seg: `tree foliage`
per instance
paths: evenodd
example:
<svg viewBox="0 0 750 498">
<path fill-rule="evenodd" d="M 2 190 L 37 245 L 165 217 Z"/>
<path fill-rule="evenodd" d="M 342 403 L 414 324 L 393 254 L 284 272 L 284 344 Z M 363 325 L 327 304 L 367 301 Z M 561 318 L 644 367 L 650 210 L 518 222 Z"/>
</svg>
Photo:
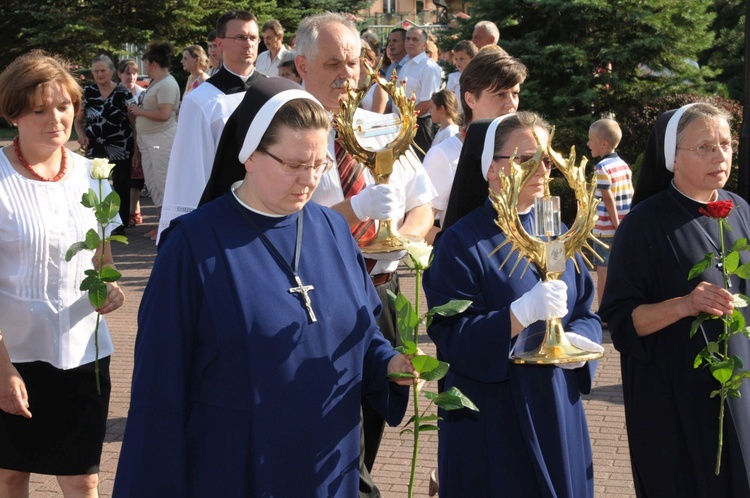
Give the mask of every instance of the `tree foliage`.
<svg viewBox="0 0 750 498">
<path fill-rule="evenodd" d="M 521 109 L 536 111 L 557 126 L 554 147 L 566 151 L 575 144 L 578 156 L 590 154 L 586 144 L 589 125 L 603 115 L 612 115 L 621 123 L 624 137 L 619 150 L 637 173 L 639 157 L 655 119 L 664 111 L 698 99 L 723 106 L 735 115 L 735 134 L 741 121 L 739 104 L 723 97 L 741 98 L 743 89 L 744 3 L 736 0 L 696 0 L 686 1 L 664 0 L 474 0 L 473 20 L 460 24 L 460 38 L 469 39 L 476 19 L 487 19 L 496 23 L 501 31 L 500 45 L 512 55 L 521 59 L 529 69 L 529 75 L 521 91 Z M 567 188 L 561 189 L 553 178 L 553 191 L 562 196 L 568 222 L 574 213 L 575 203 Z M 736 187 L 736 171 L 727 187 Z"/>
<path fill-rule="evenodd" d="M 87 67 L 92 57 L 102 52 L 116 56 L 137 55 L 125 52 L 126 43 L 143 49 L 151 40 L 164 40 L 173 43 L 178 50 L 187 45 L 203 42 L 221 15 L 231 9 L 249 9 L 261 19 L 269 19 L 279 10 L 275 0 L 129 0 L 37 0 L 33 2 L 26 0 L 5 0 L 4 14 L 0 20 L 0 67 L 4 67 L 17 56 L 32 49 L 38 48 L 61 55 L 75 63 Z"/>
<path fill-rule="evenodd" d="M 720 79 L 726 87 L 727 92 L 723 96 L 736 100 L 742 100 L 744 87 L 744 59 L 745 41 L 744 32 L 746 7 L 744 3 L 736 0 L 716 0 L 713 9 L 716 15 L 711 28 L 715 35 L 715 41 L 708 49 L 701 53 L 699 60 L 700 64 L 721 69 Z"/>
<path fill-rule="evenodd" d="M 532 2 L 512 0 L 476 0 L 474 17 L 493 20 L 501 29 L 501 46 L 528 66 L 529 76 L 522 88 L 521 107 L 544 114 L 553 124 L 561 125 L 555 142 L 568 146 L 575 143 L 583 153 L 589 123 L 605 114 L 620 115 L 643 102 L 670 94 L 715 92 L 720 85 L 716 79 L 719 72 L 708 66 L 698 67 L 695 63 L 714 41 L 712 28 L 715 17 L 714 0 L 693 0 L 689 2 L 677 2 L 673 0 L 539 0 Z"/>
</svg>

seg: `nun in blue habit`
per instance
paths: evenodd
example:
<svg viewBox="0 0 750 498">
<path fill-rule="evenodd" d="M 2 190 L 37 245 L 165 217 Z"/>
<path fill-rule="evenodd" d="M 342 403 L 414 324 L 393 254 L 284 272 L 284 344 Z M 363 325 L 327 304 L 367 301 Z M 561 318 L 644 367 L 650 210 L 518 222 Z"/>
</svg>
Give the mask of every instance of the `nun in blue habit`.
<svg viewBox="0 0 750 498">
<path fill-rule="evenodd" d="M 308 201 L 322 175 L 334 165 L 327 151 L 330 118 L 321 105 L 298 85 L 285 79 L 267 78 L 250 88 L 224 130 L 216 160 L 241 163 L 247 174 L 223 196 L 174 221 L 162 237 L 160 249 L 139 311 L 131 403 L 114 489 L 115 497 L 354 497 L 358 495 L 360 442 L 360 399 L 365 395 L 391 425 L 399 424 L 406 410 L 410 381 L 389 382 L 388 372 L 414 372 L 407 357 L 396 353 L 375 325 L 381 304 L 343 216 Z"/>
<path fill-rule="evenodd" d="M 430 308 L 458 298 L 474 302 L 465 313 L 451 318 L 436 317 L 428 331 L 441 357 L 451 365 L 444 388 L 457 387 L 477 405 L 479 412 L 460 410 L 441 413 L 438 459 L 441 498 L 476 497 L 551 497 L 582 498 L 594 496 L 593 463 L 588 431 L 581 395 L 590 392 L 596 362 L 567 364 L 559 366 L 512 365 L 508 359 L 521 331 L 527 338 L 527 350 L 540 344 L 547 318 L 560 317 L 571 342 L 584 349 L 601 351 L 601 322 L 590 309 L 595 287 L 582 259 L 577 255 L 578 273 L 570 259 L 559 281 L 542 282 L 531 266 L 521 277 L 524 262 L 509 276 L 515 257 L 502 269 L 498 269 L 510 250 L 508 245 L 489 258 L 489 254 L 506 239 L 494 222 L 496 213 L 484 189 L 484 202 L 474 210 L 455 213 L 455 223 L 445 231 L 435 247 L 433 265 L 425 272 L 424 289 Z M 536 122 L 536 133 L 545 148 L 550 128 L 540 117 L 526 111 L 487 121 L 477 121 L 469 127 L 466 143 L 484 142 L 482 148 L 463 151 L 455 180 L 481 178 L 472 192 L 480 191 L 482 183 L 498 191 L 500 170 L 508 173 L 510 156 L 517 152 L 519 164 L 531 158 L 539 148 L 531 128 Z M 543 176 L 551 163 L 545 158 L 518 197 L 519 216 L 528 233 L 533 233 L 533 199 L 544 194 Z M 461 203 L 470 206 L 476 202 L 473 198 Z"/>
</svg>

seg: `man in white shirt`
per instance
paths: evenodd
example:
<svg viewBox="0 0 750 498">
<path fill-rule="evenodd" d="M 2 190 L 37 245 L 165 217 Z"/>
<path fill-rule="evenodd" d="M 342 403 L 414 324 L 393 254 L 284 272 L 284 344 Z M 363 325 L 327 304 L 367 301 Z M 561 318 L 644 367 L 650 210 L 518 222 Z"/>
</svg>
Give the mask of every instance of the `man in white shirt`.
<svg viewBox="0 0 750 498">
<path fill-rule="evenodd" d="M 256 80 L 265 76 L 255 71 L 254 65 L 257 55 L 257 48 L 260 41 L 256 16 L 247 11 L 233 10 L 223 15 L 217 22 L 217 44 L 223 55 L 223 64 L 219 71 L 187 96 L 181 106 L 179 122 L 170 158 L 161 217 L 159 225 L 159 234 L 168 227 L 172 219 L 196 209 L 211 172 L 216 148 L 226 121 L 241 101 L 247 88 Z"/>
<path fill-rule="evenodd" d="M 490 21 L 481 21 L 476 24 L 473 32 L 472 41 L 478 49 L 480 49 L 485 46 L 492 45 L 498 45 L 500 37 L 500 33 L 496 24 Z"/>
<path fill-rule="evenodd" d="M 256 66 L 257 71 L 269 77 L 278 77 L 278 65 L 283 61 L 286 54 L 291 53 L 283 45 L 284 30 L 281 24 L 278 20 L 274 19 L 264 23 L 261 31 L 263 38 L 264 44 L 267 50 L 259 54 L 257 59 Z"/>
<path fill-rule="evenodd" d="M 394 166 L 389 185 L 376 185 L 369 169 L 364 170 L 367 186 L 346 200 L 337 169 L 323 175 L 312 199 L 341 213 L 352 227 L 369 220 L 392 219 L 402 234 L 424 237 L 432 224 L 432 210 L 430 202 L 435 193 L 423 168 L 412 152 L 408 151 Z M 361 44 L 355 25 L 342 16 L 331 12 L 304 18 L 298 27 L 296 64 L 306 90 L 314 96 L 332 113 L 339 113 L 339 98 L 344 92 L 343 88 L 345 81 L 355 86 L 359 78 Z M 383 304 L 383 311 L 377 322 L 385 337 L 396 345 L 397 339 L 395 312 L 389 305 L 386 290 L 398 293 L 398 279 L 395 273 L 402 252 L 378 255 L 386 259 L 370 260 L 368 267 Z M 367 473 L 372 467 L 382 435 L 383 421 L 367 402 L 363 400 L 364 456 L 365 469 L 361 469 L 363 480 L 360 496 L 379 496 Z M 329 149 L 334 157 L 334 134 L 329 141 Z M 359 110 L 357 116 L 374 114 Z"/>
<path fill-rule="evenodd" d="M 426 55 L 425 50 L 427 39 L 427 34 L 423 28 L 413 27 L 407 31 L 405 41 L 405 49 L 409 58 L 398 74 L 401 80 L 406 79 L 406 92 L 408 96 L 414 94 L 416 98 L 416 111 L 419 113 L 417 123 L 419 127 L 414 141 L 423 152 L 417 151 L 418 156 L 421 161 L 432 144 L 435 132 L 429 110 L 432 94 L 440 90 L 442 83 L 442 72 L 440 67 Z"/>
</svg>

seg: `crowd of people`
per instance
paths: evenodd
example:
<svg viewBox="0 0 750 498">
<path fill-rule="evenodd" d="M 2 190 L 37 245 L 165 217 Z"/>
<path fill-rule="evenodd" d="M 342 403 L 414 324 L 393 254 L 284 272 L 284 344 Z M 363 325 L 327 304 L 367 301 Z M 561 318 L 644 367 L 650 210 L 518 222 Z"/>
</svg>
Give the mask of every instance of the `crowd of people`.
<svg viewBox="0 0 750 498">
<path fill-rule="evenodd" d="M 0 115 L 19 130 L 0 158 L 0 497 L 28 496 L 30 473 L 55 474 L 65 497 L 95 497 L 110 394 L 109 360 L 114 348 L 104 319 L 93 346 L 98 315 L 119 309 L 126 297 L 115 281 L 107 283 L 105 304 L 95 309 L 79 286 L 89 271 L 114 263 L 108 244 L 93 260 L 83 252 L 66 259 L 66 250 L 96 226 L 97 218 L 80 200 L 96 182 L 89 177 L 93 158 L 113 162 L 112 187 L 122 200 L 114 224 L 104 236 L 117 235 L 143 222 L 138 199 L 144 183 L 159 214 L 159 226 L 148 234 L 160 247 L 139 310 L 131 400 L 114 489 L 115 497 L 210 496 L 381 496 L 371 473 L 386 423 L 398 426 L 406 411 L 410 386 L 419 380 L 409 358 L 393 349 L 400 345 L 396 310 L 388 295 L 399 293 L 398 265 L 404 251 L 373 254 L 365 249 L 381 222 L 390 219 L 404 237 L 435 243 L 434 259 L 423 280 L 429 307 L 467 298 L 472 306 L 455 317 L 436 316 L 428 331 L 440 357 L 452 365 L 443 387 L 458 387 L 480 411 L 439 412 L 438 476 L 440 497 L 526 496 L 593 497 L 595 472 L 582 395 L 591 391 L 597 362 L 528 366 L 507 361 L 519 341 L 539 342 L 548 319 L 559 318 L 572 342 L 600 352 L 604 324 L 622 358 L 626 420 L 637 496 L 750 497 L 750 393 L 729 403 L 722 475 L 713 476 L 718 407 L 712 376 L 692 365 L 699 350 L 721 333 L 719 320 L 704 322 L 703 342 L 689 339 L 690 322 L 700 311 L 719 316 L 733 313 L 734 303 L 717 270 L 688 281 L 688 269 L 719 243 L 718 225 L 707 224 L 701 207 L 716 200 L 732 200 L 730 245 L 750 233 L 750 210 L 744 200 L 725 191 L 734 149 L 727 112 L 702 102 L 666 112 L 654 125 L 636 190 L 628 164 L 616 153 L 623 133 L 612 117 L 592 120 L 588 137 L 600 202 L 595 230 L 596 287 L 580 254 L 567 261 L 558 281 L 546 281 L 533 268 L 519 276 L 501 264 L 511 252 L 487 192 L 498 191 L 512 169 L 531 163 L 535 170 L 516 196 L 520 222 L 530 234 L 537 215 L 533 201 L 544 194 L 553 166 L 548 145 L 551 128 L 541 113 L 519 111 L 521 87 L 530 75 L 522 61 L 500 49 L 497 25 L 477 22 L 472 36 L 446 52 L 457 71 L 446 75 L 436 61 L 443 57 L 425 27 L 393 28 L 383 49 L 378 35 L 335 13 L 305 16 L 291 38 L 278 19 L 260 23 L 250 11 L 231 10 L 220 17 L 206 44 L 185 46 L 181 62 L 189 78 L 183 90 L 171 73 L 173 45 L 153 42 L 142 56 L 149 88 L 137 86 L 137 62 L 98 56 L 91 62 L 94 83 L 82 89 L 59 58 L 36 50 L 18 58 L 0 74 Z M 387 184 L 350 154 L 331 122 L 347 84 L 353 87 L 367 83 L 366 64 L 402 82 L 414 101 L 418 123 L 413 146 L 396 158 Z M 400 111 L 381 87 L 374 85 L 354 115 L 364 121 Z M 731 354 L 750 362 L 750 344 L 739 335 L 730 341 Z M 362 146 L 375 151 L 387 147 L 393 135 L 366 138 Z M 85 158 L 65 148 L 74 127 Z M 102 394 L 94 386 L 94 355 L 101 365 Z M 744 279 L 732 278 L 732 287 L 746 294 Z"/>
</svg>

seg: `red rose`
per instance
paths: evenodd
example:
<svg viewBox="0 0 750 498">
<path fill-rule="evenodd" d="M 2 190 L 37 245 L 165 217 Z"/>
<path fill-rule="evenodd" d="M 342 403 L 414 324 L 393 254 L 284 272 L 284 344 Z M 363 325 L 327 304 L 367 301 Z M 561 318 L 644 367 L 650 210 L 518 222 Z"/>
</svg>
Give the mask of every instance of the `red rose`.
<svg viewBox="0 0 750 498">
<path fill-rule="evenodd" d="M 732 200 L 722 200 L 720 201 L 708 202 L 705 208 L 699 208 L 699 212 L 704 215 L 713 218 L 718 219 L 722 219 L 727 218 L 734 206 Z"/>
</svg>

